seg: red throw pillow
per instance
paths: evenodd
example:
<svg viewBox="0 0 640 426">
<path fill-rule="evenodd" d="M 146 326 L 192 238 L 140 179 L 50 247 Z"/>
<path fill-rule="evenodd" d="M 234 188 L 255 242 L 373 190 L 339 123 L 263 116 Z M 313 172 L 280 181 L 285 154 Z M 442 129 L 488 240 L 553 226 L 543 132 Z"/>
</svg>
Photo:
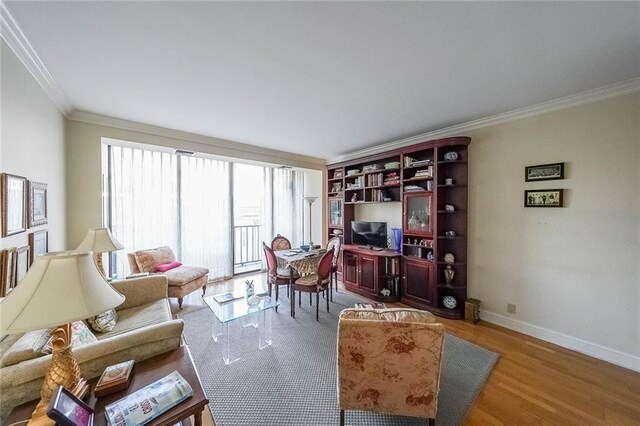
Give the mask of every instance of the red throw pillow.
<svg viewBox="0 0 640 426">
<path fill-rule="evenodd" d="M 182 265 L 180 262 L 174 261 L 173 262 L 165 263 L 156 265 L 155 268 L 157 272 L 166 272 L 170 270 L 178 267 Z"/>
</svg>

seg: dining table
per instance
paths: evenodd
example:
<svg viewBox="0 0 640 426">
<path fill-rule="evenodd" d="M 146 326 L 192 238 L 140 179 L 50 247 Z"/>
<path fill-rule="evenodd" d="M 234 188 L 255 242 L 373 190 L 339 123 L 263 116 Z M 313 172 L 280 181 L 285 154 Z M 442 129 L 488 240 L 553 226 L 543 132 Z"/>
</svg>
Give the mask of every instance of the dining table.
<svg viewBox="0 0 640 426">
<path fill-rule="evenodd" d="M 305 251 L 301 249 L 290 249 L 274 251 L 277 261 L 277 265 L 279 269 L 289 269 L 290 277 L 290 284 L 289 288 L 291 309 L 291 314 L 293 315 L 294 294 L 293 293 L 293 275 L 295 270 L 300 276 L 310 274 L 316 273 L 319 261 L 326 252 L 326 249 L 320 249 Z"/>
</svg>

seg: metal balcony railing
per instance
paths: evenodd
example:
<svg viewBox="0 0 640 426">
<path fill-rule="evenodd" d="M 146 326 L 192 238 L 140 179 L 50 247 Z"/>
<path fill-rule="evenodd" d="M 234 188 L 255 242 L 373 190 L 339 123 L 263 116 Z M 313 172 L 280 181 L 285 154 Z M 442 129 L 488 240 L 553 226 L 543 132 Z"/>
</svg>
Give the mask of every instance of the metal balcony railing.
<svg viewBox="0 0 640 426">
<path fill-rule="evenodd" d="M 234 268 L 237 269 L 246 265 L 254 263 L 256 264 L 256 269 L 259 269 L 262 256 L 262 252 L 260 238 L 260 225 L 245 225 L 241 226 L 233 226 L 234 244 Z"/>
</svg>

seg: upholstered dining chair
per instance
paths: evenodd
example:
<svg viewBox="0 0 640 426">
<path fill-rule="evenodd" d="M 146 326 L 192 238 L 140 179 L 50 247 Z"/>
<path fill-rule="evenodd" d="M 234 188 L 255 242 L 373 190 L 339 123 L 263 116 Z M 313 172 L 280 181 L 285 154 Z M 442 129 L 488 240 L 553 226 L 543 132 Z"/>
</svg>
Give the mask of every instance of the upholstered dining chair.
<svg viewBox="0 0 640 426">
<path fill-rule="evenodd" d="M 329 290 L 330 296 L 331 301 L 333 301 L 332 295 L 333 291 L 333 286 L 335 286 L 335 291 L 338 292 L 338 278 L 337 274 L 338 270 L 338 263 L 340 254 L 341 246 L 341 240 L 339 237 L 335 237 L 330 239 L 327 245 L 326 250 L 328 252 L 332 251 L 334 253 L 332 261 Z"/>
<path fill-rule="evenodd" d="M 273 287 L 275 286 L 275 293 L 276 301 L 278 301 L 279 295 L 279 285 L 287 285 L 287 297 L 289 297 L 290 286 L 292 282 L 296 280 L 300 277 L 297 271 L 288 268 L 286 269 L 278 268 L 277 261 L 274 251 L 263 242 L 263 248 L 267 264 L 268 275 L 267 280 L 269 297 L 271 297 Z M 277 311 L 277 305 L 276 307 L 276 313 Z"/>
<path fill-rule="evenodd" d="M 345 410 L 364 410 L 406 416 L 426 418 L 430 426 L 435 425 L 444 342 L 445 326 L 437 321 L 431 313 L 415 309 L 401 308 L 376 310 L 348 308 L 342 311 L 339 316 L 337 357 L 338 369 L 338 403 L 340 410 L 340 426 L 344 425 Z"/>
<path fill-rule="evenodd" d="M 271 245 L 271 249 L 274 251 L 284 250 L 288 250 L 292 248 L 290 241 L 285 237 L 279 234 L 277 234 L 277 236 L 272 240 Z"/>
<path fill-rule="evenodd" d="M 295 319 L 295 291 L 299 291 L 298 298 L 299 307 L 301 305 L 301 293 L 303 292 L 311 294 L 316 293 L 316 320 L 319 321 L 319 294 L 327 290 L 330 283 L 330 278 L 333 253 L 328 251 L 322 257 L 319 262 L 315 274 L 304 275 L 291 284 L 291 314 Z M 326 299 L 327 311 L 329 313 L 329 296 L 327 295 Z"/>
</svg>

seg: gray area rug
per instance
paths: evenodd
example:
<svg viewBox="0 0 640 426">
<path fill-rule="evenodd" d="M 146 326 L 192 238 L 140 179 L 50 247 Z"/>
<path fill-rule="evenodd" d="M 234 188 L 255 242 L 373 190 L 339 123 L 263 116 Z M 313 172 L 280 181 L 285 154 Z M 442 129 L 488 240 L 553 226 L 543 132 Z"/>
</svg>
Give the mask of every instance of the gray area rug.
<svg viewBox="0 0 640 426">
<path fill-rule="evenodd" d="M 286 426 L 321 425 L 339 425 L 336 383 L 336 336 L 338 315 L 340 311 L 364 300 L 349 293 L 334 293 L 334 302 L 330 304 L 331 313 L 326 313 L 326 305 L 321 297 L 320 322 L 315 321 L 315 306 L 310 306 L 307 294 L 303 294 L 302 308 L 296 307 L 296 319 L 289 316 L 289 301 L 285 296 L 277 313 L 272 313 L 273 344 L 263 350 L 258 350 L 258 330 L 252 327 L 243 328 L 241 319 L 230 324 L 232 350 L 241 359 L 227 366 L 222 361 L 222 343 L 213 341 L 211 336 L 214 314 L 207 308 L 180 315 L 185 322 L 185 339 L 190 348 L 217 426 L 271 425 Z M 436 425 L 458 425 L 462 423 L 498 358 L 497 354 L 448 334 L 445 339 L 445 352 Z M 360 411 L 346 411 L 345 425 L 378 426 L 401 426 L 424 425 L 426 420 Z"/>
</svg>

